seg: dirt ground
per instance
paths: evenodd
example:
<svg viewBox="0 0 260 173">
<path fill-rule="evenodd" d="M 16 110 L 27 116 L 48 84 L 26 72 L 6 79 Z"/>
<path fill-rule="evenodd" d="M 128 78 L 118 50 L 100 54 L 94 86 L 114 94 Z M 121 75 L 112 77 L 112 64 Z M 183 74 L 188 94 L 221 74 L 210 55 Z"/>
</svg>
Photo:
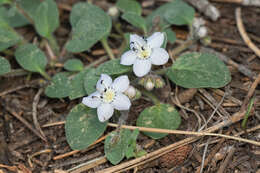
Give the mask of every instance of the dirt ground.
<svg viewBox="0 0 260 173">
<path fill-rule="evenodd" d="M 18 170 L 26 173 L 33 172 L 61 172 L 104 156 L 103 146 L 103 140 L 85 150 L 69 155 L 61 155 L 72 151 L 66 141 L 63 124 L 43 128 L 45 124 L 64 121 L 70 109 L 81 101 L 81 99 L 71 100 L 67 99 L 50 99 L 43 94 L 39 98 L 37 118 L 48 141 L 46 142 L 39 138 L 33 131 L 35 129 L 32 117 L 32 104 L 40 87 L 37 81 L 42 77 L 34 73 L 31 77 L 23 76 L 4 78 L 0 78 L 0 173 L 10 172 L 11 169 Z M 254 173 L 259 172 L 260 158 L 260 148 L 254 145 L 218 137 L 203 137 L 151 161 L 135 167 L 125 172 L 161 173 L 174 172 L 192 173 L 198 171 L 203 161 L 203 172 L 208 173 L 212 172 L 239 173 Z M 180 101 L 184 98 L 180 105 L 198 112 L 203 118 L 208 119 L 225 94 L 224 100 L 212 120 L 208 123 L 208 127 L 214 126 L 240 110 L 252 84 L 256 79 L 252 76 L 246 76 L 238 70 L 238 66 L 231 63 L 227 65 L 232 73 L 232 82 L 224 88 L 216 89 L 189 90 L 179 87 L 176 94 L 176 86 L 168 84 L 163 90 L 156 91 L 163 101 L 171 104 L 175 104 L 168 96 L 172 92 L 179 96 Z M 260 71 L 260 59 L 245 43 L 239 33 L 236 23 L 235 9 L 240 5 L 220 2 L 213 4 L 221 11 L 221 16 L 215 23 L 196 11 L 196 15 L 205 18 L 212 42 L 207 47 L 226 55 L 229 60 L 250 70 L 257 75 Z M 241 132 L 240 137 L 260 142 L 260 131 L 252 128 L 259 126 L 260 116 L 260 86 L 254 90 L 255 103 L 247 123 L 247 129 L 251 129 L 251 132 L 245 132 L 241 127 L 241 121 L 231 124 L 215 132 L 234 136 Z M 242 6 L 242 18 L 247 33 L 256 46 L 260 48 L 260 8 Z M 71 28 L 68 21 L 70 7 L 79 0 L 59 0 L 61 26 L 55 34 L 61 47 L 68 38 Z M 137 143 L 149 153 L 187 138 L 187 135 L 171 135 L 156 141 L 140 133 Z M 182 123 L 179 129 L 189 131 L 196 130 L 198 126 L 198 117 L 186 109 L 176 106 L 182 117 Z M 105 52 L 99 42 L 92 48 L 92 52 L 74 54 L 74 56 L 82 60 L 86 65 L 104 56 Z M 135 125 L 138 114 L 146 107 L 153 104 L 145 99 L 142 99 L 134 102 L 126 125 Z M 171 27 L 177 34 L 178 42 L 174 44 L 168 44 L 167 49 L 171 50 L 187 37 L 188 31 L 186 27 Z M 17 29 L 27 40 L 31 41 L 39 37 L 31 26 L 27 26 Z M 114 166 L 106 160 L 101 164 L 96 164 L 83 172 L 96 172 Z M 160 0 L 152 3 L 142 9 L 145 16 L 164 2 Z M 106 10 L 114 2 L 101 0 L 94 3 Z M 123 31 L 134 32 L 139 32 L 123 21 Z M 115 50 L 120 45 L 120 41 L 109 38 L 111 47 Z M 13 68 L 20 68 L 16 63 L 12 55 L 6 55 L 11 62 Z M 199 51 L 203 48 L 202 43 L 197 43 L 189 49 Z M 62 66 L 47 71 L 51 75 L 62 70 Z M 67 54 L 60 60 L 63 61 L 73 55 Z M 19 117 L 23 118 L 32 128 L 31 130 Z M 7 169 L 3 168 L 3 165 L 14 166 Z M 113 130 L 113 128 L 107 128 L 106 134 Z M 188 96 L 182 95 L 185 91 L 189 92 Z M 117 33 L 113 28 L 112 33 Z M 127 162 L 126 158 L 121 162 Z M 143 4 L 148 1 L 141 1 Z M 13 47 L 10 51 L 14 51 Z"/>
</svg>

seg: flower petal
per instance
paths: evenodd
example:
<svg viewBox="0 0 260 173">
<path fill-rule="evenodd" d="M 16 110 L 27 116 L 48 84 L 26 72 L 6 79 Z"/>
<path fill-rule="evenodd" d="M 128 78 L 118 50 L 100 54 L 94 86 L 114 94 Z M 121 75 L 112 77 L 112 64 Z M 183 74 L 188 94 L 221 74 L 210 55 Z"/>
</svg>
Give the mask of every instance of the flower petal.
<svg viewBox="0 0 260 173">
<path fill-rule="evenodd" d="M 164 34 L 160 32 L 155 32 L 155 33 L 151 35 L 151 36 L 147 38 L 147 44 L 152 48 L 157 48 L 161 47 L 164 41 Z"/>
<path fill-rule="evenodd" d="M 100 93 L 96 91 L 97 92 L 95 92 L 91 94 L 87 97 L 84 97 L 82 101 L 83 104 L 89 107 L 93 108 L 97 108 L 101 103 L 100 97 Z"/>
<path fill-rule="evenodd" d="M 134 64 L 133 66 L 133 70 L 136 76 L 141 77 L 147 74 L 151 69 L 151 61 L 149 60 L 143 60 L 137 59 Z"/>
<path fill-rule="evenodd" d="M 115 109 L 120 110 L 129 110 L 131 105 L 131 103 L 128 97 L 125 95 L 121 93 L 117 93 L 117 94 L 113 102 L 112 101 L 112 105 L 113 105 Z"/>
<path fill-rule="evenodd" d="M 144 45 L 145 44 L 145 40 L 141 37 L 136 34 L 130 34 L 130 47 L 132 50 L 131 43 L 131 42 L 136 43 L 138 43 L 140 45 Z"/>
<path fill-rule="evenodd" d="M 129 86 L 129 82 L 130 84 L 128 77 L 129 76 L 124 75 L 122 76 L 120 76 L 115 79 L 112 85 L 112 86 L 115 90 L 116 91 L 122 92 L 126 91 Z"/>
<path fill-rule="evenodd" d="M 131 50 L 130 50 L 126 52 L 121 56 L 121 59 L 120 64 L 125 65 L 132 65 L 136 59 L 136 57 L 137 57 L 135 52 Z"/>
<path fill-rule="evenodd" d="M 96 85 L 96 89 L 101 92 L 104 91 L 105 88 L 109 87 L 112 83 L 112 79 L 109 75 L 105 74 L 101 74 L 101 76 Z"/>
<path fill-rule="evenodd" d="M 157 65 L 162 65 L 168 62 L 169 56 L 168 52 L 165 49 L 161 48 L 155 48 L 155 50 L 154 48 L 150 58 L 152 63 L 152 64 Z"/>
<path fill-rule="evenodd" d="M 114 110 L 113 106 L 110 104 L 102 103 L 104 104 L 102 104 L 97 108 L 97 112 L 98 118 L 100 122 L 104 122 L 108 120 L 113 114 Z"/>
</svg>

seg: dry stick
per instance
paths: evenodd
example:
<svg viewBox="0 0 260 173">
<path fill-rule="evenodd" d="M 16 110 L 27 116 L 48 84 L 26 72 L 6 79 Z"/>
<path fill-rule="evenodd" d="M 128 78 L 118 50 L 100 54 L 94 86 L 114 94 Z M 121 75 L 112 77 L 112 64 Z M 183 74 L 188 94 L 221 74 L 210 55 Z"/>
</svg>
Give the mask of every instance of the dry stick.
<svg viewBox="0 0 260 173">
<path fill-rule="evenodd" d="M 241 9 L 239 6 L 238 9 L 237 7 L 235 11 L 237 26 L 239 31 L 244 41 L 248 46 L 248 47 L 254 51 L 256 55 L 260 58 L 260 51 L 255 44 L 251 41 L 246 32 L 242 21 L 241 14 Z"/>
<path fill-rule="evenodd" d="M 205 165 L 205 159 L 208 147 L 210 139 L 208 139 L 205 146 L 204 150 L 201 164 L 200 169 L 201 167 L 200 172 L 201 173 L 203 173 L 204 163 Z"/>
<path fill-rule="evenodd" d="M 234 3 L 241 4 L 247 6 L 260 6 L 260 1 L 258 0 L 212 0 L 210 1 L 219 2 L 230 3 Z"/>
<path fill-rule="evenodd" d="M 46 142 L 47 140 L 47 139 L 44 133 L 41 128 L 37 118 L 37 106 L 39 102 L 40 96 L 43 91 L 43 88 L 41 88 L 41 90 L 40 88 L 34 98 L 32 105 L 32 112 L 33 120 L 35 128 L 39 131 L 43 138 L 44 136 L 45 140 Z"/>
<path fill-rule="evenodd" d="M 228 154 L 228 155 L 224 161 L 224 162 L 220 167 L 217 173 L 224 173 L 225 169 L 227 166 L 230 160 L 235 152 L 236 149 L 233 145 L 229 153 Z"/>
<path fill-rule="evenodd" d="M 213 133 L 203 132 L 205 131 L 199 132 L 188 131 L 176 130 L 170 130 L 166 129 L 152 128 L 143 127 L 135 126 L 121 125 L 122 128 L 131 129 L 129 130 L 139 129 L 140 131 L 156 133 L 160 133 L 177 134 L 188 135 L 205 136 L 214 136 L 221 137 L 229 139 L 237 140 L 243 142 L 249 143 L 255 145 L 260 146 L 260 142 L 258 142 L 251 140 L 246 139 L 238 137 L 231 136 L 222 134 Z M 113 127 L 117 127 L 120 125 L 112 123 L 108 123 L 108 126 Z"/>
<path fill-rule="evenodd" d="M 245 75 L 246 76 L 252 79 L 254 79 L 256 75 L 256 74 L 245 66 L 237 63 L 232 60 L 228 57 L 221 53 L 216 51 L 215 50 L 210 48 L 203 47 L 199 50 L 201 50 L 201 52 L 206 52 L 214 54 L 224 62 L 229 65 L 231 65 L 238 69 L 238 71 Z"/>
<path fill-rule="evenodd" d="M 29 122 L 28 122 L 22 117 L 17 113 L 10 108 L 6 106 L 6 110 L 10 113 L 20 121 L 28 128 L 37 136 L 43 140 L 43 141 L 47 142 L 47 141 L 38 131 L 33 128 Z"/>
<path fill-rule="evenodd" d="M 182 146 L 184 144 L 190 143 L 197 140 L 201 138 L 203 136 L 197 136 L 193 137 L 190 137 L 175 143 L 157 150 L 139 158 L 126 162 L 110 168 L 99 171 L 98 173 L 102 173 L 104 172 L 109 173 L 121 171 L 123 169 L 127 170 L 130 169 L 132 168 L 130 167 L 135 167 L 138 163 L 142 162 L 148 159 L 153 160 L 175 149 Z M 245 110 L 244 112 L 238 112 L 234 114 L 231 118 L 220 123 L 211 127 L 204 131 L 202 132 L 213 132 L 220 129 L 224 127 L 232 124 L 237 122 L 241 120 L 245 114 Z"/>
<path fill-rule="evenodd" d="M 250 99 L 253 95 L 256 88 L 260 81 L 260 72 L 257 77 L 251 86 L 249 90 L 247 95 L 244 100 L 240 110 L 242 111 L 246 110 L 246 106 L 248 103 Z"/>
</svg>

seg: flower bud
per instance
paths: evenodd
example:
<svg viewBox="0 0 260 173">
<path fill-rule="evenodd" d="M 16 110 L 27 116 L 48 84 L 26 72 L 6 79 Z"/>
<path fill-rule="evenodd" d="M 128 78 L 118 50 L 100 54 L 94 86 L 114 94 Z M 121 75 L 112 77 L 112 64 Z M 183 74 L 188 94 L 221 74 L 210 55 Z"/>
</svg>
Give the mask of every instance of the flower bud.
<svg viewBox="0 0 260 173">
<path fill-rule="evenodd" d="M 139 85 L 144 86 L 145 85 L 145 81 L 146 79 L 147 78 L 143 77 L 139 79 L 138 82 Z"/>
<path fill-rule="evenodd" d="M 153 89 L 155 85 L 153 80 L 150 76 L 148 79 L 147 77 L 147 81 L 146 79 L 144 86 L 146 90 L 147 89 L 149 91 L 153 90 Z"/>
<path fill-rule="evenodd" d="M 159 76 L 158 75 L 155 79 L 155 88 L 163 88 L 165 85 L 165 83 L 163 79 Z"/>
<path fill-rule="evenodd" d="M 207 46 L 212 43 L 210 42 L 212 41 L 210 36 L 207 36 L 203 38 L 199 41 L 205 46 Z"/>
<path fill-rule="evenodd" d="M 109 8 L 108 11 L 108 15 L 112 17 L 113 20 L 117 20 L 117 19 L 119 16 L 119 11 L 117 7 L 115 6 L 113 6 Z"/>
<path fill-rule="evenodd" d="M 124 92 L 130 99 L 133 99 L 136 95 L 136 90 L 133 86 L 129 85 L 128 89 Z"/>
</svg>

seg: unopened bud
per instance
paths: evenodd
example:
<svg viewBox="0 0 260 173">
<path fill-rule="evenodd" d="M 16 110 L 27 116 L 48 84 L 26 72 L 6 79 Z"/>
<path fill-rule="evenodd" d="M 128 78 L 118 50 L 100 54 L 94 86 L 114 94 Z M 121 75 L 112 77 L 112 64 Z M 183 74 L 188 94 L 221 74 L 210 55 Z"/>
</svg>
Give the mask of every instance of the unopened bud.
<svg viewBox="0 0 260 173">
<path fill-rule="evenodd" d="M 160 76 L 156 77 L 155 82 L 155 88 L 162 88 L 166 85 L 165 84 L 164 80 L 160 77 L 158 77 Z"/>
<path fill-rule="evenodd" d="M 145 79 L 146 81 L 145 77 L 143 77 L 139 79 L 138 82 L 139 85 L 144 86 L 145 84 Z"/>
<path fill-rule="evenodd" d="M 203 27 L 200 27 L 197 33 L 198 37 L 201 38 L 205 37 L 207 34 L 207 28 L 205 26 L 201 26 Z"/>
<path fill-rule="evenodd" d="M 133 86 L 129 85 L 128 89 L 123 93 L 125 94 L 131 99 L 133 99 L 136 95 L 136 90 Z"/>
<path fill-rule="evenodd" d="M 112 17 L 112 19 L 117 19 L 119 15 L 119 11 L 117 7 L 115 6 L 113 6 L 109 8 L 108 11 L 108 15 Z"/>
<path fill-rule="evenodd" d="M 155 85 L 153 80 L 149 77 L 148 79 L 147 77 L 147 81 L 146 79 L 144 87 L 149 91 L 153 90 L 153 89 Z"/>
<path fill-rule="evenodd" d="M 199 41 L 205 46 L 207 46 L 211 44 L 211 40 L 212 41 L 210 36 L 207 36 L 203 38 Z"/>
</svg>

